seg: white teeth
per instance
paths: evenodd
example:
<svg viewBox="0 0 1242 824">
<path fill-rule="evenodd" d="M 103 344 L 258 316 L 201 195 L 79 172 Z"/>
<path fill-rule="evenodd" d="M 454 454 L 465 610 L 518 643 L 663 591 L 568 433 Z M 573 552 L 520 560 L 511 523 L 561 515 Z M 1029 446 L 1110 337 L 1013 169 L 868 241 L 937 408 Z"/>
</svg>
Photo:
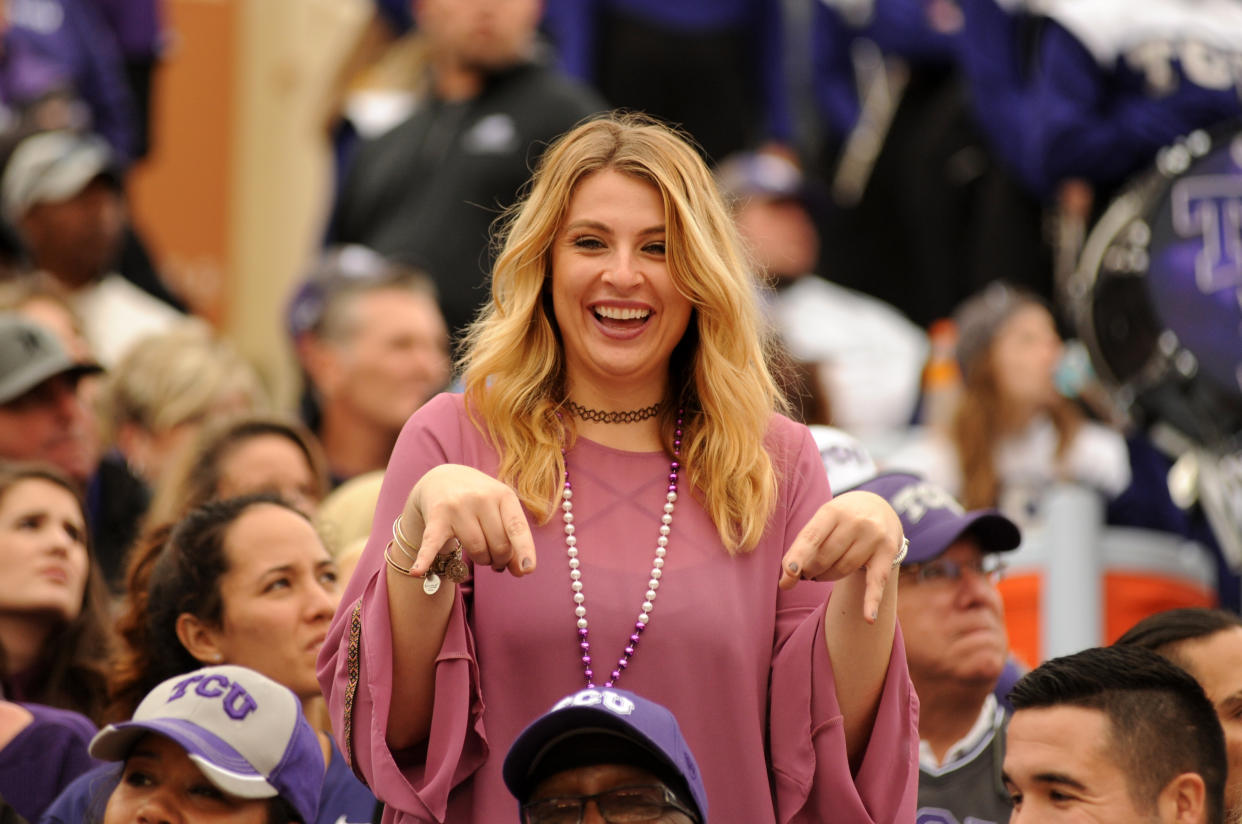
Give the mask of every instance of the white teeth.
<svg viewBox="0 0 1242 824">
<path fill-rule="evenodd" d="M 601 317 L 609 319 L 622 320 L 644 319 L 650 314 L 650 310 L 635 308 L 620 308 L 614 307 L 600 306 L 595 308 L 594 312 Z"/>
</svg>

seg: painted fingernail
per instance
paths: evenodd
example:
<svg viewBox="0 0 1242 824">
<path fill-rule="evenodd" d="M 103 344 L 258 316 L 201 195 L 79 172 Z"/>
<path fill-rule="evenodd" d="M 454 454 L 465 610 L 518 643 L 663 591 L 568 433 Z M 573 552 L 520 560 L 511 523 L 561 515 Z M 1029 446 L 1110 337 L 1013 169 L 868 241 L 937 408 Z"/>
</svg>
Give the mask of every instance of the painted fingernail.
<svg viewBox="0 0 1242 824">
<path fill-rule="evenodd" d="M 796 561 L 788 563 L 788 569 L 791 573 L 796 574 L 799 572 L 799 566 Z"/>
<path fill-rule="evenodd" d="M 874 621 L 878 620 L 878 608 L 873 610 L 871 613 L 871 617 L 872 621 Z"/>
<path fill-rule="evenodd" d="M 529 558 L 525 558 L 521 563 L 521 569 L 529 571 L 533 566 L 533 559 Z"/>
</svg>

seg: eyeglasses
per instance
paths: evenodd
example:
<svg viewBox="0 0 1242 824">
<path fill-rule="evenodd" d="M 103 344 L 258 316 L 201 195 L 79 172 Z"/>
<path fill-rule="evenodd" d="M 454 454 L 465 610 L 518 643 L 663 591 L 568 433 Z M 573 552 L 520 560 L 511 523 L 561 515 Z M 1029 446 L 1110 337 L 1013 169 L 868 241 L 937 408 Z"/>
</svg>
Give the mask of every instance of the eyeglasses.
<svg viewBox="0 0 1242 824">
<path fill-rule="evenodd" d="M 656 821 L 671 810 L 679 811 L 695 822 L 699 821 L 698 816 L 680 801 L 668 787 L 658 784 L 617 788 L 592 795 L 558 797 L 542 799 L 525 804 L 522 808 L 524 824 L 583 824 L 587 802 L 594 801 L 599 812 L 607 824 L 643 824 Z"/>
<path fill-rule="evenodd" d="M 978 559 L 966 562 L 960 562 L 945 558 L 911 565 L 901 571 L 914 579 L 916 583 L 928 583 L 947 582 L 955 585 L 963 578 L 966 569 L 970 569 L 977 575 L 985 578 L 992 583 L 999 581 L 1008 565 L 1001 557 L 994 554 L 982 556 Z"/>
</svg>

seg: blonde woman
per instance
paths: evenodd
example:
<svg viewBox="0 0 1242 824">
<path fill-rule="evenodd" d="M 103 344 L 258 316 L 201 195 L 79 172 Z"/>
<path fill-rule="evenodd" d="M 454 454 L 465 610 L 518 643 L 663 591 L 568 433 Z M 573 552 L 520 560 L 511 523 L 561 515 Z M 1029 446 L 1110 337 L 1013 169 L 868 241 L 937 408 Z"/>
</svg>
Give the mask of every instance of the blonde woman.
<svg viewBox="0 0 1242 824">
<path fill-rule="evenodd" d="M 171 331 L 148 337 L 132 347 L 108 374 L 101 393 L 99 417 L 105 442 L 110 448 L 100 465 L 94 532 L 99 538 L 99 556 L 107 577 L 114 587 L 119 586 L 124 556 L 134 539 L 152 494 L 158 489 L 178 452 L 204 423 L 226 415 L 265 409 L 267 401 L 255 370 L 229 343 L 219 338 L 204 321 L 189 321 Z"/>
<path fill-rule="evenodd" d="M 492 301 L 471 329 L 463 362 L 464 396 L 439 395 L 408 421 L 390 462 L 370 538 L 320 655 L 320 676 L 343 751 L 399 821 L 493 822 L 512 819 L 512 803 L 501 778 L 501 757 L 524 725 L 574 688 L 623 686 L 672 709 L 700 763 L 711 807 L 733 822 L 911 820 L 917 781 L 916 706 L 900 644 L 894 644 L 896 576 L 889 573 L 904 544 L 897 515 L 877 496 L 853 492 L 831 502 L 823 466 L 809 431 L 779 414 L 784 404 L 769 371 L 753 289 L 730 219 L 706 167 L 687 143 L 663 126 L 628 116 L 587 122 L 548 148 L 524 201 L 511 215 L 493 274 Z"/>
</svg>

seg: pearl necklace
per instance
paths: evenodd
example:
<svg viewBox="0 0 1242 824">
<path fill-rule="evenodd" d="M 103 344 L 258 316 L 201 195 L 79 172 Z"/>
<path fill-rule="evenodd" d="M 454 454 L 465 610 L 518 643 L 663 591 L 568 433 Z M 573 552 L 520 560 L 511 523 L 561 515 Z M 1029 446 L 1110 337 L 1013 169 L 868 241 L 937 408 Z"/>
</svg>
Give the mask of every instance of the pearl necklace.
<svg viewBox="0 0 1242 824">
<path fill-rule="evenodd" d="M 650 620 L 661 579 L 676 500 L 683 417 L 683 412 L 679 409 L 674 436 L 674 457 L 670 464 L 666 497 L 650 576 L 634 629 L 605 687 L 613 687 L 629 663 Z M 586 615 L 585 596 L 573 521 L 572 487 L 566 465 L 561 495 L 566 549 L 568 558 L 570 583 L 585 679 L 587 688 L 595 688 L 588 623 Z"/>
</svg>

